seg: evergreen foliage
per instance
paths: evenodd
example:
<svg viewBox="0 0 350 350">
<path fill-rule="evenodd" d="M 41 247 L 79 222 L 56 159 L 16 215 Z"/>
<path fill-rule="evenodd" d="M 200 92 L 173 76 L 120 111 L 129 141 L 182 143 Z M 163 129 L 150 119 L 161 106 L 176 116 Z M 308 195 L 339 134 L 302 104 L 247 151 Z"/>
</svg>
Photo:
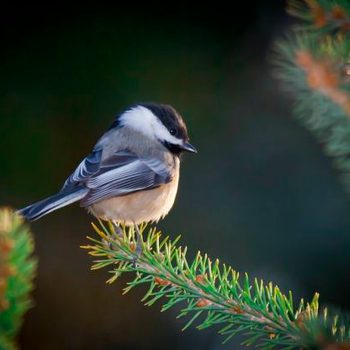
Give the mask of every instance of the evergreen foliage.
<svg viewBox="0 0 350 350">
<path fill-rule="evenodd" d="M 260 349 L 272 349 L 276 348 L 291 349 L 301 348 L 310 349 L 350 349 L 350 332 L 349 325 L 340 319 L 339 315 L 330 315 L 327 309 L 320 310 L 317 292 L 311 302 L 300 301 L 296 305 L 291 292 L 283 294 L 278 287 L 271 283 L 265 284 L 262 280 L 250 279 L 246 273 L 241 278 L 238 272 L 217 260 L 212 260 L 205 254 L 198 253 L 193 261 L 189 261 L 186 256 L 187 248 L 178 245 L 179 238 L 171 242 L 168 237 L 164 238 L 156 228 L 150 228 L 147 233 L 147 226 L 140 227 L 141 235 L 148 237 L 137 243 L 134 228 L 122 228 L 122 235 L 110 222 L 107 228 L 101 221 L 99 227 L 92 225 L 101 239 L 89 238 L 91 244 L 83 246 L 94 259 L 93 270 L 108 267 L 111 275 L 107 282 L 112 284 L 122 273 L 131 273 L 133 277 L 124 290 L 124 294 L 144 283 L 149 288 L 142 300 L 147 307 L 159 300 L 163 302 L 161 311 L 165 311 L 178 304 L 183 305 L 179 317 L 189 316 L 183 330 L 194 324 L 199 329 L 216 326 L 226 342 L 239 332 L 245 336 L 244 345 L 255 345 Z M 136 248 L 139 243 L 141 252 Z"/>
<path fill-rule="evenodd" d="M 30 294 L 33 288 L 33 277 L 34 279 L 37 264 L 32 255 L 34 248 L 33 240 L 30 231 L 21 218 L 10 209 L 3 207 L 0 211 L 0 350 L 11 350 L 16 348 L 15 338 L 20 328 L 23 321 L 23 317 L 26 312 L 32 305 Z"/>
</svg>

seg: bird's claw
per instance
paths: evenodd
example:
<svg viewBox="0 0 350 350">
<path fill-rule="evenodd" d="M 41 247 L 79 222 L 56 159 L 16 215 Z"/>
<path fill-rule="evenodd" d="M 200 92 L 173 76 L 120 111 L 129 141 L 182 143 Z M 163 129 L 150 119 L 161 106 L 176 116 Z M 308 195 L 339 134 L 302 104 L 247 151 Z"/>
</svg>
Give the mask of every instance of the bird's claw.
<svg viewBox="0 0 350 350">
<path fill-rule="evenodd" d="M 114 232 L 119 238 L 122 238 L 123 236 L 123 231 L 119 224 L 114 220 L 113 220 Z"/>
</svg>

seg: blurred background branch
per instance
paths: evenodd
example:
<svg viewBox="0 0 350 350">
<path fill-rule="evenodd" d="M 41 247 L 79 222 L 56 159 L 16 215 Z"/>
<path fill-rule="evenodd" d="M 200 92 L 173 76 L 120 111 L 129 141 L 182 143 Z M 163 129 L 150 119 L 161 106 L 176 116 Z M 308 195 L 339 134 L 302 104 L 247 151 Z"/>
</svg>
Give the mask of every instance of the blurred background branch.
<svg viewBox="0 0 350 350">
<path fill-rule="evenodd" d="M 36 271 L 37 262 L 32 256 L 34 248 L 33 239 L 28 227 L 23 223 L 23 219 L 16 214 L 9 208 L 0 208 L 0 350 L 11 350 L 17 348 L 15 339 L 19 331 L 23 321 L 23 316 L 32 305 L 31 293 L 33 289 L 33 281 Z"/>
<path fill-rule="evenodd" d="M 304 0 L 306 1 L 290 1 L 289 12 L 306 21 L 306 23 L 300 24 L 287 40 L 278 42 L 276 63 L 278 67 L 278 76 L 284 82 L 285 88 L 292 93 L 295 100 L 294 116 L 305 126 L 324 144 L 325 153 L 333 158 L 334 163 L 341 173 L 341 179 L 348 193 L 350 193 L 350 44 L 350 5 L 349 1 Z"/>
</svg>

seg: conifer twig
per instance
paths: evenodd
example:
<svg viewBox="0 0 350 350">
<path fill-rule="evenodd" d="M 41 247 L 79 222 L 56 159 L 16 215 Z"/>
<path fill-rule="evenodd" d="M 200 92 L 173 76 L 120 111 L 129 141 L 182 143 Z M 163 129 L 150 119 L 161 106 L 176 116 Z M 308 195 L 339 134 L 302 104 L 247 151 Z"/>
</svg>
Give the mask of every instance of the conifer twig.
<svg viewBox="0 0 350 350">
<path fill-rule="evenodd" d="M 93 270 L 108 267 L 111 275 L 107 282 L 112 284 L 122 273 L 130 273 L 134 276 L 124 289 L 124 293 L 141 284 L 148 284 L 148 290 L 142 300 L 148 307 L 159 300 L 163 300 L 162 312 L 180 303 L 182 307 L 179 317 L 190 316 L 183 329 L 195 324 L 198 329 L 204 329 L 216 325 L 226 342 L 239 332 L 245 336 L 244 345 L 257 345 L 259 349 L 272 349 L 276 347 L 286 349 L 303 348 L 307 349 L 318 348 L 334 345 L 350 346 L 350 335 L 348 325 L 341 322 L 338 316 L 328 316 L 326 308 L 320 313 L 317 292 L 310 304 L 301 300 L 296 308 L 291 291 L 286 295 L 281 292 L 279 288 L 271 283 L 267 284 L 258 279 L 250 280 L 247 274 L 240 278 L 239 273 L 217 260 L 212 261 L 206 254 L 197 253 L 192 262 L 187 259 L 187 247 L 178 246 L 179 238 L 172 243 L 168 237 L 164 238 L 156 228 L 148 229 L 144 226 L 140 228 L 142 236 L 147 235 L 143 242 L 141 255 L 136 250 L 136 236 L 133 228 L 123 228 L 122 238 L 115 232 L 112 224 L 105 225 L 100 221 L 100 227 L 93 225 L 101 239 L 89 238 L 90 244 L 83 246 L 94 259 Z"/>
</svg>

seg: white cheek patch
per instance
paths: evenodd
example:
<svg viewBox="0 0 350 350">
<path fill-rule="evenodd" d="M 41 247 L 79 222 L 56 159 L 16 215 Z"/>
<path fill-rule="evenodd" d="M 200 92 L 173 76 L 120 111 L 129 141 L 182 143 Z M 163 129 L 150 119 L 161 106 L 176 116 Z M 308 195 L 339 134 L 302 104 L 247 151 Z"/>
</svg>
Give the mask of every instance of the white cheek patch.
<svg viewBox="0 0 350 350">
<path fill-rule="evenodd" d="M 120 124 L 123 126 L 127 126 L 144 134 L 150 137 L 152 137 L 154 134 L 152 126 L 157 119 L 151 111 L 146 108 L 142 106 L 136 106 L 125 112 L 120 116 Z"/>
<path fill-rule="evenodd" d="M 120 117 L 120 121 L 121 125 L 126 126 L 138 131 L 151 138 L 158 139 L 173 144 L 182 144 L 182 140 L 177 138 L 169 133 L 168 129 L 164 126 L 158 118 L 147 108 L 143 106 L 137 106 L 123 113 Z"/>
</svg>

